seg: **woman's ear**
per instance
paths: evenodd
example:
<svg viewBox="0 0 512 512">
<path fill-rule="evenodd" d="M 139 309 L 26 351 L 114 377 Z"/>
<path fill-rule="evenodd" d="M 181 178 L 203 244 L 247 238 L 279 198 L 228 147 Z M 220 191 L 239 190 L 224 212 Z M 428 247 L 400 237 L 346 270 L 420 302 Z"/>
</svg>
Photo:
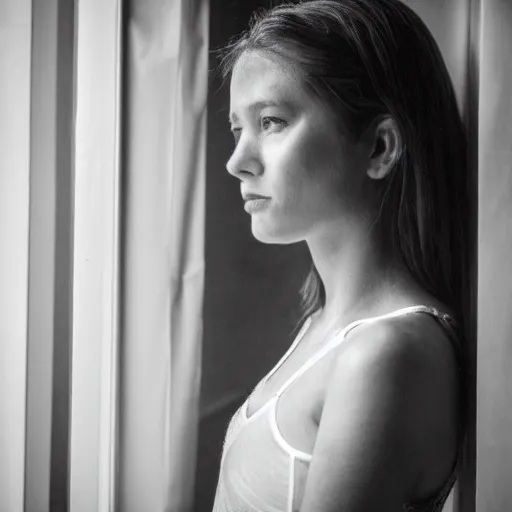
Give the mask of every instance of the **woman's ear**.
<svg viewBox="0 0 512 512">
<path fill-rule="evenodd" d="M 379 122 L 373 129 L 373 141 L 370 158 L 369 165 L 367 172 L 368 176 L 373 179 L 384 179 L 390 172 L 399 158 L 402 151 L 402 143 L 401 136 L 396 122 L 392 117 L 387 117 Z"/>
</svg>

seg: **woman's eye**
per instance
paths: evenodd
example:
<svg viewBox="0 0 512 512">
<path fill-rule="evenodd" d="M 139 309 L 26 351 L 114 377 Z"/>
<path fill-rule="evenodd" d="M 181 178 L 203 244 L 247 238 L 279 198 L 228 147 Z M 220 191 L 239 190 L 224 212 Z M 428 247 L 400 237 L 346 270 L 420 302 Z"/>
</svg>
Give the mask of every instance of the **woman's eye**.
<svg viewBox="0 0 512 512">
<path fill-rule="evenodd" d="M 261 126 L 264 131 L 271 131 L 273 132 L 281 130 L 286 125 L 285 121 L 276 117 L 266 116 L 261 119 Z"/>
</svg>

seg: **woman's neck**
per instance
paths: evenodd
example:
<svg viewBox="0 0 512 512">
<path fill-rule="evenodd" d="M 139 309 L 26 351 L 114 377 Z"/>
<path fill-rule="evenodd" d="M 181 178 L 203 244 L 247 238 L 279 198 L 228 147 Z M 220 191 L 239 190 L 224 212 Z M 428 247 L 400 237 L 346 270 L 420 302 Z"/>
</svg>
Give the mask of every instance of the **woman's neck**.
<svg viewBox="0 0 512 512">
<path fill-rule="evenodd" d="M 307 240 L 314 264 L 324 284 L 326 300 L 322 315 L 326 322 L 352 318 L 370 312 L 379 312 L 387 307 L 392 307 L 392 300 L 398 291 L 411 286 L 411 278 L 387 243 L 383 243 L 376 230 L 357 229 L 338 231 L 332 229 L 326 233 Z"/>
</svg>

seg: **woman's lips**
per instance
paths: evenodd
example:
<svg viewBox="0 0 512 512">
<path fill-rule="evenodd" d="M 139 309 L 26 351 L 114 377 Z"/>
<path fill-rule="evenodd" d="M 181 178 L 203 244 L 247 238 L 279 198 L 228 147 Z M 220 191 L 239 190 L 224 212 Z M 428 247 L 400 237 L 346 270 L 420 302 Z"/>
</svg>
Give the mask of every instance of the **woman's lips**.
<svg viewBox="0 0 512 512">
<path fill-rule="evenodd" d="M 251 196 L 253 197 L 248 197 L 245 201 L 244 207 L 245 211 L 251 214 L 262 210 L 267 207 L 270 200 L 270 198 L 259 196 Z"/>
<path fill-rule="evenodd" d="M 260 211 L 267 207 L 268 203 L 270 199 L 268 198 L 253 198 L 255 199 L 250 199 L 246 200 L 244 207 L 245 211 L 250 214 Z"/>
</svg>

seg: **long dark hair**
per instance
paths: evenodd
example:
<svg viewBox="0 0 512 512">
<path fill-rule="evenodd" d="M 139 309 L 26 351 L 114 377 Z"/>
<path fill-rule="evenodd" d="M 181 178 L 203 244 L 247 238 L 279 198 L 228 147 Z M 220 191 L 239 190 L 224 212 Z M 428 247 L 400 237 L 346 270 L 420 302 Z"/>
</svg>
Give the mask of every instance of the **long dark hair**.
<svg viewBox="0 0 512 512">
<path fill-rule="evenodd" d="M 242 53 L 248 50 L 270 51 L 292 63 L 302 74 L 305 85 L 310 91 L 337 111 L 343 124 L 355 138 L 378 116 L 389 115 L 398 123 L 404 149 L 387 179 L 381 212 L 390 240 L 409 272 L 423 288 L 462 318 L 467 270 L 466 257 L 467 215 L 467 170 L 465 133 L 451 80 L 438 46 L 422 20 L 409 8 L 398 0 L 311 0 L 286 3 L 254 15 L 248 29 L 224 50 L 222 64 L 224 77 L 228 76 Z M 325 305 L 325 289 L 314 264 L 302 288 L 303 319 Z"/>
</svg>

